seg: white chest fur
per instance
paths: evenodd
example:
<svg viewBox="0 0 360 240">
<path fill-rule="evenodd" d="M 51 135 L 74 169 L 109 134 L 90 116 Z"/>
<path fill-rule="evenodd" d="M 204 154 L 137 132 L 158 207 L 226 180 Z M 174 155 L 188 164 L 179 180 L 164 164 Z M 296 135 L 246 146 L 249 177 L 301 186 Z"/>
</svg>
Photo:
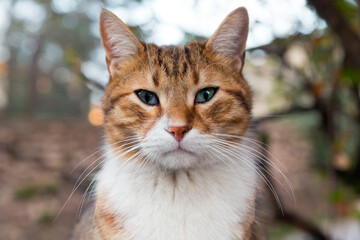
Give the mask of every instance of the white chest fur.
<svg viewBox="0 0 360 240">
<path fill-rule="evenodd" d="M 256 184 L 256 176 L 254 165 L 244 164 L 237 160 L 238 166 L 221 163 L 197 169 L 181 170 L 174 173 L 165 171 L 158 168 L 126 163 L 120 159 L 112 158 L 106 162 L 97 179 L 97 186 L 98 194 L 103 194 L 100 198 L 105 200 L 111 211 L 125 219 L 124 228 L 133 235 L 133 240 L 142 240 L 146 239 L 155 240 L 230 240 L 235 229 L 238 228 L 238 232 L 242 232 L 240 223 L 244 220 L 249 210 L 249 202 L 253 201 Z"/>
</svg>

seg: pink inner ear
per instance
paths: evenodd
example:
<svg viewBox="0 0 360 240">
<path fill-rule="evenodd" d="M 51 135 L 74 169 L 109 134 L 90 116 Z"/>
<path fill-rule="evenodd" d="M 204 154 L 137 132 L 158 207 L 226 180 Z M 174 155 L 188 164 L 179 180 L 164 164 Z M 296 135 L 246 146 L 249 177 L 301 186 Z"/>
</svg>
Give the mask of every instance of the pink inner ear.
<svg viewBox="0 0 360 240">
<path fill-rule="evenodd" d="M 249 28 L 249 20 L 247 10 L 242 7 L 237 9 L 236 9 L 227 16 L 210 39 L 209 40 L 206 46 L 211 48 L 217 53 L 222 54 L 235 59 L 239 62 L 240 66 L 237 66 L 241 69 L 243 65 L 244 61 L 246 42 L 248 34 Z"/>
<path fill-rule="evenodd" d="M 102 10 L 100 17 L 100 28 L 101 38 L 107 57 L 108 69 L 111 70 L 111 66 L 114 62 L 118 62 L 126 60 L 130 57 L 137 54 L 141 50 L 142 46 L 140 42 L 136 37 L 124 23 L 115 15 L 111 12 L 107 10 Z"/>
</svg>

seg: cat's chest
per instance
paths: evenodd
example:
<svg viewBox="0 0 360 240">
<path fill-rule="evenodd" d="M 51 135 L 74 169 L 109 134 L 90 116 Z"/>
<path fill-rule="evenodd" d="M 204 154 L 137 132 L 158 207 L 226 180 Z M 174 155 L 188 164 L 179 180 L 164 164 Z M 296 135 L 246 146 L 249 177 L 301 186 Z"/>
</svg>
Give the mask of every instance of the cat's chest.
<svg viewBox="0 0 360 240">
<path fill-rule="evenodd" d="M 241 230 L 240 223 L 246 216 L 248 209 L 247 203 L 253 199 L 253 189 L 249 181 L 249 176 L 239 177 L 238 172 L 225 169 L 207 169 L 203 171 L 186 171 L 175 173 L 159 173 L 139 172 L 135 177 L 132 173 L 118 175 L 116 183 L 109 181 L 105 184 L 100 175 L 99 188 L 107 189 L 106 200 L 111 208 L 124 220 L 122 224 L 137 239 L 167 239 L 171 240 L 200 239 L 232 239 L 233 232 Z M 105 170 L 108 178 L 112 175 L 114 181 L 114 168 Z"/>
</svg>

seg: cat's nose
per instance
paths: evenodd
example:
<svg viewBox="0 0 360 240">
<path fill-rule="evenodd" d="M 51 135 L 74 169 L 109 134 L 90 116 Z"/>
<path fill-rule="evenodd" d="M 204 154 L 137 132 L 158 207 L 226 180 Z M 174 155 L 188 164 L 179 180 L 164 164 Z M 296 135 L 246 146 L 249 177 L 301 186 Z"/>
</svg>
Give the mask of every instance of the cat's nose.
<svg viewBox="0 0 360 240">
<path fill-rule="evenodd" d="M 174 136 L 174 137 L 178 142 L 182 141 L 182 140 L 187 132 L 191 129 L 189 126 L 170 126 L 167 131 L 172 135 Z"/>
</svg>

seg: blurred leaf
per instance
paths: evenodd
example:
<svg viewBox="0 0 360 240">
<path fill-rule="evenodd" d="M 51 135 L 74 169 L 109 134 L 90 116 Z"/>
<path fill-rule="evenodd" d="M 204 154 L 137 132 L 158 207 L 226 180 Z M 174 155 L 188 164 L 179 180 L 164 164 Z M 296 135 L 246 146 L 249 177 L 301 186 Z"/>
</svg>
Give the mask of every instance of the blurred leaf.
<svg viewBox="0 0 360 240">
<path fill-rule="evenodd" d="M 76 63 L 77 55 L 76 51 L 72 48 L 68 47 L 69 48 L 66 48 L 64 56 L 64 60 L 66 64 L 71 65 L 75 64 Z"/>
<path fill-rule="evenodd" d="M 193 41 L 201 42 L 207 39 L 203 36 L 198 35 L 188 32 L 184 32 L 184 37 L 182 41 L 182 44 L 186 44 Z"/>
<path fill-rule="evenodd" d="M 312 59 L 316 62 L 326 62 L 330 59 L 332 58 L 332 52 L 330 48 L 329 50 L 329 46 L 333 44 L 329 41 L 329 39 L 323 37 L 318 39 L 317 40 L 313 46 Z M 331 48 L 333 47 L 332 45 Z"/>
<path fill-rule="evenodd" d="M 38 220 L 38 222 L 45 225 L 50 224 L 52 223 L 53 219 L 54 219 L 52 214 L 50 212 L 46 211 L 44 212 L 40 215 L 40 216 Z"/>
<path fill-rule="evenodd" d="M 350 24 L 355 25 L 359 24 L 358 23 L 358 14 L 359 10 L 356 5 L 349 2 L 350 1 L 338 0 L 334 0 L 332 1 L 337 8 L 342 14 L 342 16 L 346 18 Z"/>
<path fill-rule="evenodd" d="M 359 222 L 360 220 L 360 211 L 359 210 L 355 210 L 353 213 L 353 215 Z"/>
<path fill-rule="evenodd" d="M 277 224 L 273 226 L 272 226 L 269 231 L 269 235 L 271 236 L 271 239 L 284 239 L 285 237 L 293 232 L 293 230 L 290 226 L 283 224 Z"/>
<path fill-rule="evenodd" d="M 343 202 L 346 198 L 346 192 L 343 188 L 340 188 L 336 189 L 332 192 L 329 195 L 329 199 L 331 203 L 335 203 L 335 204 Z"/>
<path fill-rule="evenodd" d="M 56 195 L 58 193 L 59 189 L 59 185 L 55 184 L 47 184 L 49 185 L 45 185 L 41 190 L 42 190 L 41 192 L 45 195 Z"/>
<path fill-rule="evenodd" d="M 27 200 L 36 197 L 40 195 L 56 195 L 59 189 L 59 186 L 56 184 L 48 184 L 44 185 L 32 185 L 24 186 L 19 188 L 15 191 L 14 196 L 16 200 Z"/>
<path fill-rule="evenodd" d="M 36 196 L 39 192 L 39 188 L 35 186 L 25 186 L 27 187 L 22 187 L 16 190 L 15 193 L 15 199 L 18 200 L 25 200 L 30 199 Z"/>
<path fill-rule="evenodd" d="M 342 69 L 341 75 L 347 83 L 352 84 L 359 85 L 360 83 L 360 70 L 356 68 L 352 68 L 349 67 Z"/>
</svg>

